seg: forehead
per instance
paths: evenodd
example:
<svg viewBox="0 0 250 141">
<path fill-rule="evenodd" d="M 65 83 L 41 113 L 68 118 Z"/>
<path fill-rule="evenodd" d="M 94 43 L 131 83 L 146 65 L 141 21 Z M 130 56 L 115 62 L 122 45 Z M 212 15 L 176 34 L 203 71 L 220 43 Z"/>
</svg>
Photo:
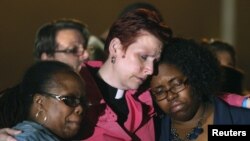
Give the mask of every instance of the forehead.
<svg viewBox="0 0 250 141">
<path fill-rule="evenodd" d="M 130 49 L 141 49 L 145 51 L 147 51 L 158 55 L 159 54 L 161 53 L 162 47 L 163 46 L 161 41 L 152 34 L 146 31 L 140 31 L 140 32 L 133 43 L 127 48 Z"/>
<path fill-rule="evenodd" d="M 55 83 L 55 87 L 52 88 L 54 92 L 55 91 L 62 93 L 61 94 L 57 93 L 60 95 L 69 94 L 81 94 L 85 92 L 85 87 L 84 87 L 85 85 L 83 81 L 79 78 L 78 78 L 72 74 L 64 73 L 58 73 L 54 76 L 54 80 L 53 83 Z"/>
<path fill-rule="evenodd" d="M 78 42 L 82 43 L 83 41 L 83 37 L 80 32 L 75 29 L 62 29 L 58 31 L 56 35 L 56 39 L 57 43 L 64 44 L 75 43 L 73 42 L 80 43 Z"/>
<path fill-rule="evenodd" d="M 172 83 L 173 80 L 182 79 L 185 77 L 183 73 L 175 66 L 170 64 L 159 64 L 157 72 L 157 74 L 153 75 L 152 80 L 151 78 L 151 82 L 150 84 L 152 88 L 155 87 L 159 86 L 160 85 L 165 85 L 169 83 Z"/>
<path fill-rule="evenodd" d="M 179 69 L 173 65 L 167 64 L 159 64 L 157 71 L 156 69 L 156 73 L 157 74 L 153 75 L 152 79 L 152 83 L 157 83 L 163 81 L 167 81 L 171 80 L 176 77 L 183 76 L 183 75 Z"/>
<path fill-rule="evenodd" d="M 233 58 L 232 57 L 229 53 L 224 51 L 225 52 L 219 52 L 221 53 L 217 52 L 217 57 L 219 61 L 222 65 L 229 65 L 230 67 L 230 64 L 233 64 Z"/>
<path fill-rule="evenodd" d="M 166 63 L 162 64 L 159 64 L 158 70 L 159 68 L 158 73 L 158 75 L 163 76 L 161 75 L 169 76 L 182 75 L 181 71 L 174 65 L 168 64 L 164 64 Z"/>
<path fill-rule="evenodd" d="M 225 59 L 232 60 L 232 55 L 231 57 L 230 53 L 223 51 L 219 52 L 216 53 L 216 54 L 219 59 Z"/>
</svg>

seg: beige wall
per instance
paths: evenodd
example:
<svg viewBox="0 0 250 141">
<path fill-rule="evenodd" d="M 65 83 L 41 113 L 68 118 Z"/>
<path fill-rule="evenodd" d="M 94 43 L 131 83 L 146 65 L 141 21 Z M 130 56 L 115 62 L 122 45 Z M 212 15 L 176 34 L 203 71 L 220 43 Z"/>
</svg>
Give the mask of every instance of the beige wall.
<svg viewBox="0 0 250 141">
<path fill-rule="evenodd" d="M 23 0 L 0 0 L 0 15 L 1 19 L 0 26 L 0 66 L 0 90 L 7 87 L 15 84 L 20 80 L 24 70 L 33 62 L 32 49 L 33 51 L 33 42 L 35 33 L 38 27 L 44 23 L 59 18 L 76 18 L 83 21 L 88 24 L 89 28 L 92 33 L 97 35 L 101 34 L 104 29 L 108 27 L 116 17 L 123 7 L 135 1 L 136 0 L 93 0 L 89 1 L 85 0 Z M 213 37 L 220 38 L 220 14 L 221 0 L 208 0 L 210 1 L 201 0 L 143 0 L 146 2 L 150 2 L 156 6 L 161 12 L 166 22 L 173 30 L 175 35 L 191 38 L 200 39 L 203 37 Z M 250 29 L 249 25 L 250 19 L 250 8 L 249 10 L 250 1 L 246 0 L 237 1 L 237 16 L 236 39 L 236 43 L 238 55 L 239 66 L 246 71 L 246 74 L 250 73 L 250 66 L 248 62 L 250 59 L 248 44 L 248 38 L 247 34 Z"/>
</svg>

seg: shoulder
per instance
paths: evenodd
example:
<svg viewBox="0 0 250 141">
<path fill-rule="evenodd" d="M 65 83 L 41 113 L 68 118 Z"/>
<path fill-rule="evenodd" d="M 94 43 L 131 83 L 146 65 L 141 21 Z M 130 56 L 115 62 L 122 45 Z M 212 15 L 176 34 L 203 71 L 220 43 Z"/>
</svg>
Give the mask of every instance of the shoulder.
<svg viewBox="0 0 250 141">
<path fill-rule="evenodd" d="M 14 137 L 19 141 L 28 141 L 41 140 L 54 141 L 58 141 L 58 139 L 54 136 L 46 129 L 42 126 L 34 122 L 26 121 L 22 121 L 24 122 L 20 123 L 13 127 L 15 129 L 17 129 L 22 131 L 23 132 L 19 134 Z"/>
<path fill-rule="evenodd" d="M 85 64 L 84 62 L 80 71 L 80 75 L 84 77 L 89 77 L 90 75 L 95 76 L 99 69 L 103 64 L 103 62 L 99 61 L 86 61 Z"/>
<path fill-rule="evenodd" d="M 131 90 L 127 90 L 125 95 L 127 98 L 127 100 L 130 99 L 134 100 L 136 98 L 134 97 L 138 97 L 136 99 L 142 103 L 147 105 L 151 107 L 152 109 L 153 107 L 153 102 L 150 92 L 148 90 L 142 91 Z"/>
<path fill-rule="evenodd" d="M 155 130 L 156 140 L 164 141 L 169 140 L 170 140 L 170 134 L 171 124 L 171 120 L 169 116 L 164 114 L 164 115 L 162 114 L 154 117 Z"/>
<path fill-rule="evenodd" d="M 230 105 L 218 98 L 218 99 L 215 100 L 216 107 L 216 111 L 217 117 L 222 119 L 225 123 L 225 119 L 231 119 L 231 124 L 250 124 L 250 109 L 245 108 L 241 107 L 232 106 Z M 242 116 L 243 115 L 245 116 Z M 221 117 L 218 117 L 219 116 Z"/>
<path fill-rule="evenodd" d="M 94 61 L 90 60 L 92 61 L 87 61 L 86 60 L 85 65 L 88 66 L 95 68 L 98 68 L 102 66 L 103 64 L 103 62 L 101 61 Z"/>
</svg>

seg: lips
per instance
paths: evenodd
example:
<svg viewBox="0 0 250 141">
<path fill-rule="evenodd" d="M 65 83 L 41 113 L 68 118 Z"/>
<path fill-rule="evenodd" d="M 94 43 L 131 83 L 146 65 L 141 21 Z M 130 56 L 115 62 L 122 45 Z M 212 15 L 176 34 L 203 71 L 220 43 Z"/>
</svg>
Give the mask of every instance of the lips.
<svg viewBox="0 0 250 141">
<path fill-rule="evenodd" d="M 174 113 L 175 113 L 182 110 L 184 106 L 184 104 L 182 104 L 182 103 L 178 101 L 175 101 L 171 103 L 170 108 L 171 112 Z"/>
<path fill-rule="evenodd" d="M 79 128 L 81 124 L 81 122 L 79 121 L 71 121 L 69 122 L 68 122 L 71 128 L 75 129 L 79 129 Z"/>
<path fill-rule="evenodd" d="M 68 123 L 71 124 L 76 125 L 80 125 L 82 120 L 82 119 L 79 115 L 78 117 L 70 118 L 72 119 L 68 120 Z"/>
</svg>

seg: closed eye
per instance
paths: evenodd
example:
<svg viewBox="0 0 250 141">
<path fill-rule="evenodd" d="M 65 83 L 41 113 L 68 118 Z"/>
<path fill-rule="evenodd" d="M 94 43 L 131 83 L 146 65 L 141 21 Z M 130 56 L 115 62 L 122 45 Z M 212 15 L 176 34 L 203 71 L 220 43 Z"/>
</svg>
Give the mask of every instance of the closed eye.
<svg viewBox="0 0 250 141">
<path fill-rule="evenodd" d="M 78 53 L 78 47 L 74 46 L 76 47 L 74 47 L 70 49 L 68 49 L 68 52 L 71 53 L 75 54 Z"/>
<path fill-rule="evenodd" d="M 155 89 L 151 90 L 154 95 L 159 95 L 163 94 L 164 90 L 164 88 L 163 87 L 159 87 L 157 88 L 153 88 Z"/>
<path fill-rule="evenodd" d="M 142 60 L 147 60 L 147 56 L 145 55 L 143 55 L 141 56 Z"/>
<path fill-rule="evenodd" d="M 175 86 L 179 86 L 183 84 L 185 82 L 181 79 L 175 79 L 171 81 L 172 87 Z"/>
</svg>

